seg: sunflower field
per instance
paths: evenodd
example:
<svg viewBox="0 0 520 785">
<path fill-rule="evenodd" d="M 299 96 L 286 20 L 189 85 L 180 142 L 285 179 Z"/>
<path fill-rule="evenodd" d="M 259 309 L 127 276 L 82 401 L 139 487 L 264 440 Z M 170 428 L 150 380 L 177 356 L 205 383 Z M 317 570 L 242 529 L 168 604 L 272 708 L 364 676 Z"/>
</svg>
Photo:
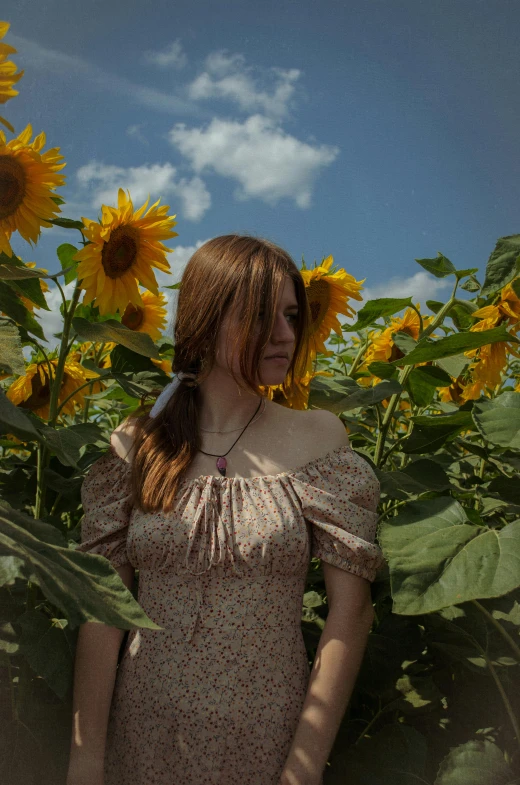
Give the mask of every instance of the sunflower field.
<svg viewBox="0 0 520 785">
<path fill-rule="evenodd" d="M 331 409 L 343 422 L 354 448 L 369 462 L 381 482 L 378 539 L 387 561 L 372 586 L 375 617 L 361 669 L 327 766 L 324 782 L 336 785 L 488 785 L 520 783 L 520 481 L 520 234 L 499 238 L 489 258 L 483 283 L 476 277 L 479 269 L 458 269 L 445 255 L 415 261 L 432 275 L 452 281 L 452 294 L 446 302 L 428 300 L 422 305 L 410 297 L 364 300 L 362 284 L 328 257 L 301 270 L 311 313 L 312 364 L 287 397 L 281 387 L 266 388 L 267 395 L 284 407 Z M 81 532 L 81 482 L 90 465 L 106 451 L 112 430 L 169 381 L 174 346 L 163 333 L 167 318 L 165 293 L 159 291 L 154 269 L 169 273 L 168 254 L 176 223 L 167 206 L 146 203 L 136 209 L 122 182 L 116 207 L 101 204 L 98 219 L 65 217 L 63 157 L 29 126 L 18 135 L 7 119 L 0 118 L 6 131 L 0 131 L 0 763 L 0 780 L 11 785 L 65 785 L 69 751 L 74 654 L 78 625 L 92 620 L 129 630 L 134 627 L 157 628 L 105 558 L 75 551 Z M 321 563 L 311 560 L 302 609 L 302 628 L 311 666 L 328 611 Z M 10 239 L 18 234 L 38 256 L 38 237 L 55 226 L 70 231 L 70 241 L 56 247 L 61 270 L 55 274 L 14 254 Z M 12 99 L 23 73 L 9 58 L 17 51 L 3 41 L 10 25 L 0 21 L 0 104 Z M 62 325 L 56 350 L 49 350 L 41 319 L 51 287 L 60 292 Z M 63 289 L 73 283 L 70 299 Z"/>
</svg>

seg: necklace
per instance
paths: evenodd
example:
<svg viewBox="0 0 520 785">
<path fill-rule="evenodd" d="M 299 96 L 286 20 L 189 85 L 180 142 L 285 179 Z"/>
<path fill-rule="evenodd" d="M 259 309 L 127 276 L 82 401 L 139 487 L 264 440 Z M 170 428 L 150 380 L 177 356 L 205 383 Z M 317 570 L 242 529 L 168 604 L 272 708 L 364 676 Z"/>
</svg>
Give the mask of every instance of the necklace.
<svg viewBox="0 0 520 785">
<path fill-rule="evenodd" d="M 225 477 L 226 475 L 227 461 L 225 457 L 231 450 L 240 438 L 242 434 L 246 429 L 249 425 L 258 412 L 263 400 L 265 408 L 265 400 L 261 399 L 256 410 L 246 425 L 242 430 L 241 434 L 237 438 L 227 452 L 222 455 L 218 455 L 205 452 L 200 450 L 203 454 L 213 457 L 217 457 L 216 466 L 220 474 Z"/>
</svg>

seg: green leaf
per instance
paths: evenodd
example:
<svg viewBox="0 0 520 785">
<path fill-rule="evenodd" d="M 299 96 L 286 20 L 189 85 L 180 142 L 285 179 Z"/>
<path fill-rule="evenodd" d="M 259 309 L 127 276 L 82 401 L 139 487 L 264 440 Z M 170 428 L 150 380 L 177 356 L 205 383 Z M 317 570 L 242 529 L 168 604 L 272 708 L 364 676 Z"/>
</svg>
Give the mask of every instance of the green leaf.
<svg viewBox="0 0 520 785">
<path fill-rule="evenodd" d="M 41 288 L 40 278 L 32 276 L 28 277 L 24 276 L 24 278 L 12 279 L 4 284 L 10 287 L 14 292 L 20 296 L 25 297 L 41 309 L 49 311 L 50 309 Z"/>
<path fill-rule="evenodd" d="M 406 298 L 383 298 L 367 301 L 357 314 L 357 320 L 355 324 L 343 328 L 348 332 L 360 330 L 370 325 L 381 317 L 392 315 L 411 305 L 412 305 L 412 297 Z"/>
<path fill-rule="evenodd" d="M 0 319 L 0 370 L 17 375 L 23 375 L 25 372 L 25 363 L 19 331 L 16 326 L 9 322 Z"/>
<path fill-rule="evenodd" d="M 389 565 L 394 613 L 409 615 L 429 613 L 451 605 L 458 605 L 473 599 L 503 596 L 520 585 L 520 520 L 505 526 L 501 530 L 471 525 L 461 505 L 451 498 L 439 497 L 411 502 L 394 518 L 381 524 L 379 540 Z"/>
<path fill-rule="evenodd" d="M 74 220 L 62 217 L 63 218 L 48 219 L 50 223 L 68 229 L 77 229 L 84 232 L 85 227 L 81 221 Z"/>
<path fill-rule="evenodd" d="M 416 372 L 420 369 L 413 369 L 405 383 L 405 388 L 409 395 L 414 405 L 422 408 L 428 406 L 432 401 L 435 395 L 435 387 L 424 381 L 423 377 Z"/>
<path fill-rule="evenodd" d="M 0 430 L 4 433 L 11 433 L 24 441 L 43 441 L 41 436 L 27 416 L 23 412 L 20 408 L 13 404 L 7 397 L 4 391 L 0 387 Z"/>
<path fill-rule="evenodd" d="M 59 246 L 56 252 L 60 262 L 62 270 L 66 270 L 64 281 L 67 284 L 76 279 L 78 262 L 74 261 L 74 256 L 78 253 L 78 249 L 71 244 L 66 243 Z"/>
<path fill-rule="evenodd" d="M 402 331 L 398 331 L 392 334 L 393 340 L 395 344 L 402 353 L 403 355 L 407 355 L 414 349 L 417 344 L 417 342 L 413 337 Z"/>
<path fill-rule="evenodd" d="M 501 289 L 515 277 L 519 270 L 518 260 L 520 253 L 520 235 L 513 235 L 500 238 L 497 242 L 495 248 L 489 258 L 486 269 L 486 278 L 481 293 L 484 298 L 494 294 Z"/>
<path fill-rule="evenodd" d="M 514 449 L 520 449 L 520 393 L 512 392 L 505 392 L 494 399 L 475 402 L 472 411 L 474 421 L 481 435 L 489 442 Z"/>
<path fill-rule="evenodd" d="M 467 276 L 471 276 L 475 273 L 478 272 L 479 268 L 478 267 L 476 268 L 468 268 L 460 270 L 456 270 L 455 273 L 457 280 L 461 280 L 463 278 Z"/>
<path fill-rule="evenodd" d="M 54 428 L 46 425 L 42 423 L 42 425 L 39 429 L 44 440 L 47 446 L 64 465 L 71 466 L 78 469 L 77 462 L 80 456 L 80 448 L 86 445 L 101 442 L 106 443 L 102 427 L 94 423 L 81 423 L 76 425 Z"/>
<path fill-rule="evenodd" d="M 71 649 L 65 633 L 65 628 L 68 624 L 67 620 L 51 619 L 36 610 L 29 610 L 16 619 L 16 625 L 21 627 L 20 651 L 36 674 L 43 678 L 59 698 L 64 699 L 72 683 L 74 662 Z"/>
<path fill-rule="evenodd" d="M 111 369 L 114 374 L 148 371 L 157 376 L 163 375 L 165 383 L 170 380 L 168 376 L 146 356 L 139 354 L 124 346 L 116 345 L 110 353 L 111 363 Z"/>
<path fill-rule="evenodd" d="M 392 366 L 388 363 L 379 361 L 373 361 L 368 367 L 370 374 L 379 378 L 384 379 L 397 379 L 398 373 L 397 369 Z"/>
<path fill-rule="evenodd" d="M 423 366 L 415 368 L 412 373 L 414 373 L 421 378 L 424 383 L 436 388 L 448 386 L 451 384 L 451 376 L 439 367 L 433 366 Z"/>
<path fill-rule="evenodd" d="M 415 259 L 416 262 L 429 272 L 438 278 L 442 278 L 452 274 L 456 273 L 456 269 L 449 259 L 439 252 L 438 253 L 438 257 L 433 259 Z"/>
<path fill-rule="evenodd" d="M 73 317 L 72 322 L 73 328 L 81 339 L 85 341 L 102 342 L 113 342 L 125 346 L 138 354 L 159 359 L 160 357 L 158 350 L 151 338 L 148 334 L 130 330 L 118 321 L 111 319 L 98 323 L 90 323 L 86 319 L 79 317 Z"/>
<path fill-rule="evenodd" d="M 0 311 L 7 315 L 17 324 L 22 326 L 30 333 L 45 341 L 46 339 L 40 324 L 22 302 L 18 296 L 9 285 L 2 285 L 0 288 Z"/>
<path fill-rule="evenodd" d="M 434 452 L 440 448 L 447 440 L 452 438 L 462 430 L 470 430 L 475 427 L 470 413 L 458 410 L 455 414 L 417 417 L 413 419 L 413 430 L 403 444 L 401 449 L 406 454 L 421 454 Z"/>
<path fill-rule="evenodd" d="M 496 493 L 502 498 L 500 499 L 515 505 L 520 505 L 520 483 L 518 477 L 512 477 L 498 476 L 491 481 L 488 487 L 488 491 L 492 493 Z"/>
<path fill-rule="evenodd" d="M 343 410 L 342 405 L 348 395 L 358 390 L 358 385 L 355 380 L 349 377 L 335 377 L 315 376 L 310 383 L 308 404 L 309 408 L 315 408 L 326 409 L 339 415 Z"/>
<path fill-rule="evenodd" d="M 475 292 L 481 290 L 481 285 L 478 280 L 474 275 L 470 275 L 467 281 L 463 284 L 461 284 L 461 288 L 467 291 L 471 292 Z"/>
<path fill-rule="evenodd" d="M 437 365 L 452 377 L 456 379 L 460 376 L 466 367 L 472 361 L 463 354 L 458 354 L 437 360 Z"/>
<path fill-rule="evenodd" d="M 427 488 L 438 492 L 449 489 L 450 485 L 449 478 L 444 469 L 436 461 L 424 458 L 425 459 L 419 459 L 408 464 L 403 470 L 403 472 L 422 485 Z"/>
<path fill-rule="evenodd" d="M 409 495 L 419 495 L 431 490 L 439 492 L 449 489 L 450 485 L 449 479 L 442 467 L 434 461 L 427 459 L 421 459 L 408 465 L 404 470 L 387 472 L 376 469 L 376 474 L 380 482 L 382 492 L 395 499 L 405 499 Z"/>
<path fill-rule="evenodd" d="M 444 305 L 444 303 L 440 301 L 428 300 L 426 300 L 426 305 L 433 313 L 437 314 L 441 309 Z"/>
<path fill-rule="evenodd" d="M 358 407 L 366 408 L 376 404 L 396 393 L 401 392 L 402 386 L 395 379 L 389 379 L 369 388 L 359 388 L 354 392 L 343 400 L 341 411 L 347 411 Z"/>
<path fill-rule="evenodd" d="M 72 627 L 87 622 L 95 621 L 123 629 L 130 629 L 135 626 L 156 629 L 163 629 L 147 617 L 108 560 L 101 556 L 79 552 L 69 548 L 52 545 L 34 536 L 27 524 L 32 522 L 28 516 L 10 507 L 4 502 L 0 502 L 0 586 L 17 578 L 31 581 L 39 586 L 48 600 L 59 608 L 65 615 Z M 46 526 L 40 521 L 36 522 L 41 526 Z"/>
<path fill-rule="evenodd" d="M 518 298 L 520 298 L 520 277 L 515 279 L 512 283 L 512 288 Z"/>
<path fill-rule="evenodd" d="M 503 753 L 498 746 L 488 740 L 472 740 L 451 748 L 448 754 L 441 763 L 434 785 L 466 785 L 466 783 L 473 785 L 513 785 L 519 781 L 506 761 Z"/>
<path fill-rule="evenodd" d="M 336 766 L 331 765 L 331 770 L 338 769 L 336 778 L 331 781 L 331 785 L 390 785 L 421 785 L 426 782 L 426 764 L 428 756 L 428 748 L 426 738 L 414 728 L 403 723 L 394 722 L 386 725 L 379 731 L 368 737 L 364 737 L 355 745 L 349 745 L 342 759 Z"/>
<path fill-rule="evenodd" d="M 504 324 L 498 327 L 480 332 L 470 332 L 453 334 L 435 341 L 420 342 L 417 347 L 404 357 L 391 363 L 395 365 L 411 365 L 427 361 L 438 360 L 442 358 L 458 354 L 462 351 L 466 351 L 501 341 L 512 343 L 520 343 L 520 340 L 508 332 Z"/>
</svg>

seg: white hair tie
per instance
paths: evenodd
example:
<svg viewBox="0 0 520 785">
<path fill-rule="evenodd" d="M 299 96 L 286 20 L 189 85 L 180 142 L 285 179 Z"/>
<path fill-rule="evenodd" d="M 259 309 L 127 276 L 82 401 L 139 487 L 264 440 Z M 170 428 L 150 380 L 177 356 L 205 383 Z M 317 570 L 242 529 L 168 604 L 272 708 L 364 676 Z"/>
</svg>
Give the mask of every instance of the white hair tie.
<svg viewBox="0 0 520 785">
<path fill-rule="evenodd" d="M 180 371 L 172 381 L 165 386 L 156 400 L 149 413 L 149 417 L 155 417 L 162 411 L 181 382 L 185 379 L 192 379 L 196 375 L 185 373 Z"/>
</svg>

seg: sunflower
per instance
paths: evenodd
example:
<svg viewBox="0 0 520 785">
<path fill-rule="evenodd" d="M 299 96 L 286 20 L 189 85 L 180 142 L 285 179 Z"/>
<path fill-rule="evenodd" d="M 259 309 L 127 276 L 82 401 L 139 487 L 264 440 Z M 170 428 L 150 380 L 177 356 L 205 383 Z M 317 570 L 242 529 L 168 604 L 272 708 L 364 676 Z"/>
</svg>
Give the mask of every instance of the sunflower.
<svg viewBox="0 0 520 785">
<path fill-rule="evenodd" d="M 11 384 L 5 393 L 11 402 L 21 408 L 29 409 L 43 419 L 48 421 L 50 398 L 49 370 L 46 360 L 28 365 L 26 373 Z M 73 360 L 69 359 L 65 362 L 64 372 L 58 399 L 60 405 L 69 395 L 91 378 L 97 378 L 98 374 L 89 370 Z M 70 398 L 61 410 L 61 414 L 75 415 L 76 406 L 83 406 L 85 393 L 88 388 L 84 388 L 71 398 Z M 54 379 L 58 360 L 52 358 L 50 362 L 52 378 Z"/>
<path fill-rule="evenodd" d="M 305 284 L 307 297 L 311 315 L 311 323 L 309 331 L 309 339 L 313 353 L 321 352 L 328 357 L 335 353 L 326 349 L 325 343 L 333 329 L 339 337 L 342 337 L 342 329 L 337 317 L 338 312 L 352 318 L 355 314 L 355 310 L 348 304 L 348 299 L 363 300 L 359 292 L 365 279 L 357 281 L 342 268 L 332 273 L 333 257 L 329 255 L 320 265 L 309 270 L 303 267 L 300 272 Z"/>
<path fill-rule="evenodd" d="M 149 199 L 135 213 L 130 197 L 120 188 L 118 192 L 118 209 L 103 205 L 100 223 L 82 217 L 85 228 L 85 236 L 91 242 L 76 254 L 75 258 L 78 262 L 78 279 L 85 292 L 82 303 L 89 305 L 94 299 L 101 315 L 118 312 L 124 313 L 128 302 L 142 307 L 143 303 L 138 287 L 138 281 L 158 297 L 158 286 L 152 267 L 156 267 L 162 271 L 169 272 L 170 267 L 164 254 L 172 250 L 163 245 L 162 241 L 179 235 L 171 229 L 176 225 L 175 216 L 167 216 L 168 205 L 158 207 L 160 199 L 146 210 Z"/>
<path fill-rule="evenodd" d="M 142 301 L 141 305 L 128 304 L 122 316 L 121 321 L 123 325 L 132 330 L 142 332 L 149 334 L 154 341 L 158 340 L 161 336 L 161 331 L 166 327 L 166 317 L 167 313 L 166 308 L 167 303 L 165 295 L 162 292 L 157 295 L 147 291 L 140 292 Z"/>
<path fill-rule="evenodd" d="M 37 243 L 41 227 L 52 227 L 49 221 L 62 211 L 53 199 L 55 188 L 64 184 L 65 176 L 57 173 L 65 166 L 62 156 L 58 154 L 58 148 L 51 149 L 44 153 L 40 153 L 45 143 L 45 133 L 41 133 L 29 144 L 33 129 L 29 124 L 19 136 L 7 143 L 5 134 L 0 130 L 0 251 L 12 257 L 12 251 L 9 240 L 15 230 L 28 242 Z"/>
<path fill-rule="evenodd" d="M 504 341 L 483 346 L 479 348 L 465 352 L 465 356 L 473 360 L 468 372 L 469 381 L 461 395 L 462 400 L 471 400 L 480 397 L 481 392 L 491 390 L 501 383 L 503 371 L 507 364 L 508 358 L 508 352 L 518 357 L 518 351 L 511 343 Z M 494 304 L 483 307 L 471 314 L 480 320 L 471 327 L 470 331 L 477 332 L 491 329 L 501 324 L 507 324 L 512 334 L 516 334 L 520 329 L 520 301 L 511 282 L 502 289 L 499 300 Z"/>
<path fill-rule="evenodd" d="M 4 104 L 13 97 L 18 96 L 18 91 L 13 89 L 13 85 L 17 83 L 23 75 L 25 71 L 16 72 L 17 67 L 15 63 L 7 59 L 8 55 L 18 52 L 14 47 L 6 44 L 0 43 L 0 104 Z M 0 21 L 0 40 L 4 38 L 9 29 L 10 25 L 8 22 Z M 14 134 L 14 129 L 4 118 L 0 117 L 0 122 L 4 124 Z"/>
<path fill-rule="evenodd" d="M 394 342 L 394 334 L 402 332 L 417 340 L 419 335 L 421 325 L 418 312 L 411 308 L 407 308 L 403 317 L 393 317 L 389 326 L 382 330 L 369 332 L 370 344 L 362 364 L 358 371 L 368 371 L 368 366 L 373 362 L 393 362 L 402 358 L 404 354 Z M 365 376 L 357 380 L 362 384 L 369 385 L 380 381 L 380 377 L 372 376 Z M 422 318 L 424 328 L 430 324 L 434 317 L 427 316 Z M 417 304 L 416 309 L 420 310 L 421 305 Z"/>
<path fill-rule="evenodd" d="M 265 390 L 269 399 L 286 407 L 300 410 L 304 410 L 308 408 L 308 400 L 310 392 L 310 383 L 315 376 L 326 376 L 331 377 L 335 374 L 329 371 L 323 370 L 322 371 L 308 372 L 300 379 L 296 379 L 291 389 L 288 394 L 284 393 L 282 385 L 268 386 L 261 386 L 261 389 Z"/>
</svg>

